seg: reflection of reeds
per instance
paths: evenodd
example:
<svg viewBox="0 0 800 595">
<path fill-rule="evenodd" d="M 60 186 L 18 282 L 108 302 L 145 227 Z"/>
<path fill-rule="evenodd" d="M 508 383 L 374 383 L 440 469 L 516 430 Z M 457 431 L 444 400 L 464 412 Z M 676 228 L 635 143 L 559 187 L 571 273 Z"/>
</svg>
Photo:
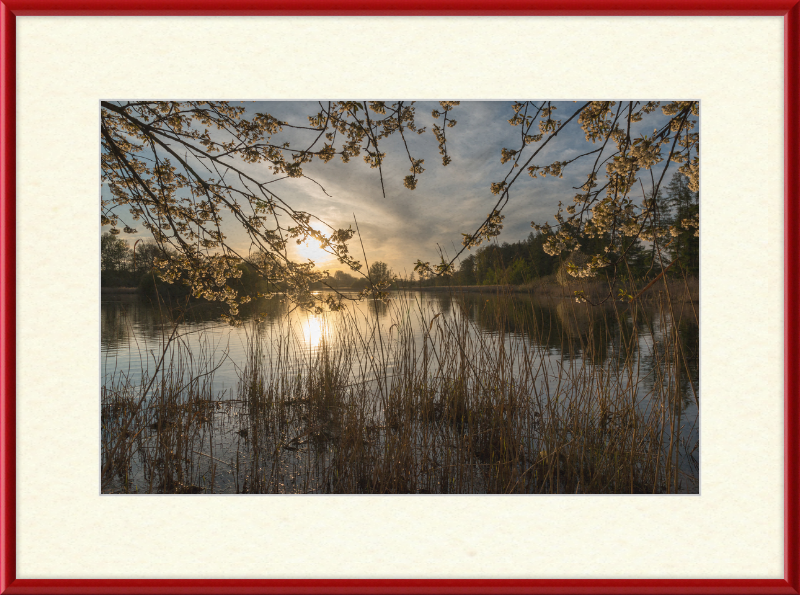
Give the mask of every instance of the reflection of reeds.
<svg viewBox="0 0 800 595">
<path fill-rule="evenodd" d="M 390 322 L 381 327 L 373 307 L 358 321 L 354 312 L 329 317 L 323 338 L 313 351 L 290 329 L 266 333 L 255 324 L 251 329 L 235 399 L 223 400 L 211 393 L 214 359 L 206 352 L 204 361 L 175 342 L 167 347 L 170 352 L 145 404 L 139 408 L 132 384 L 119 377 L 103 394 L 104 489 L 178 493 L 221 491 L 260 493 L 650 493 L 697 491 L 696 477 L 681 462 L 694 444 L 683 444 L 681 410 L 687 372 L 672 311 L 665 303 L 646 317 L 638 305 L 593 308 L 564 301 L 545 325 L 542 312 L 523 309 L 509 296 L 492 303 L 453 296 L 451 315 L 430 311 L 411 300 L 396 299 L 388 307 Z M 559 341 L 562 355 L 553 356 L 548 346 Z"/>
<path fill-rule="evenodd" d="M 129 491 L 134 487 L 150 492 L 185 493 L 199 493 L 213 488 L 213 478 L 205 485 L 200 485 L 205 479 L 198 476 L 193 467 L 195 449 L 202 448 L 201 437 L 212 430 L 215 408 L 220 407 L 211 390 L 214 368 L 219 365 L 213 353 L 203 350 L 195 358 L 183 347 L 179 336 L 174 334 L 164 342 L 161 358 L 152 373 L 143 372 L 138 378 L 125 373 L 117 373 L 103 389 L 101 404 L 101 420 L 102 484 L 105 492 L 114 484 L 122 491 Z"/>
</svg>

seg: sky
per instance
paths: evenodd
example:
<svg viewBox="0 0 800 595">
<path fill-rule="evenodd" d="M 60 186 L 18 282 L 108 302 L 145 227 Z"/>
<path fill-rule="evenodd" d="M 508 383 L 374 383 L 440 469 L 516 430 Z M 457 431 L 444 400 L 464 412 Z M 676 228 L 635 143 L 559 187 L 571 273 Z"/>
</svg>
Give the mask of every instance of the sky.
<svg viewBox="0 0 800 595">
<path fill-rule="evenodd" d="M 398 274 L 409 276 L 417 259 L 437 262 L 439 247 L 450 257 L 461 249 L 461 233 L 474 233 L 499 198 L 490 191 L 491 183 L 503 180 L 512 164 L 500 162 L 502 148 L 516 149 L 520 148 L 520 129 L 506 122 L 513 116 L 512 101 L 463 102 L 450 113 L 458 124 L 447 130 L 448 152 L 453 162 L 443 168 L 433 130 L 432 110 L 440 108 L 438 102 L 419 101 L 415 104 L 417 125 L 429 129 L 422 135 L 406 136 L 412 156 L 424 159 L 424 172 L 419 176 L 416 190 L 404 188 L 403 179 L 409 172 L 410 164 L 398 133 L 380 142 L 380 150 L 386 153 L 382 166 L 386 197 L 382 194 L 379 172 L 366 164 L 360 155 L 344 165 L 338 156 L 326 164 L 318 159 L 303 165 L 303 172 L 325 188 L 324 193 L 316 183 L 306 179 L 285 179 L 274 182 L 269 187 L 295 209 L 309 212 L 335 228 L 348 228 L 356 216 L 368 261 L 384 261 Z M 563 179 L 531 177 L 524 170 L 512 188 L 508 205 L 504 209 L 505 218 L 503 232 L 495 241 L 510 243 L 524 239 L 531 231 L 531 221 L 553 223 L 559 200 L 571 205 L 575 187 L 583 184 L 594 155 L 576 162 L 566 169 Z M 587 142 L 576 118 L 531 163 L 546 166 L 556 160 L 563 161 L 600 147 Z M 307 116 L 319 112 L 319 103 L 314 102 L 246 102 L 247 113 L 266 112 L 283 121 L 308 126 Z M 314 246 L 300 246 L 297 256 L 313 259 L 319 268 L 332 272 L 344 268 Z M 247 252 L 250 240 L 238 226 L 231 225 L 223 229 L 236 251 Z M 267 181 L 276 178 L 268 169 L 268 164 L 244 164 L 244 169 L 255 178 Z M 564 121 L 581 106 L 584 102 L 556 102 L 555 118 Z M 291 130 L 279 135 L 308 146 L 318 133 Z M 657 110 L 655 121 L 645 122 L 636 127 L 647 132 L 666 121 Z M 363 261 L 360 245 L 355 237 L 350 244 L 352 255 Z"/>
</svg>

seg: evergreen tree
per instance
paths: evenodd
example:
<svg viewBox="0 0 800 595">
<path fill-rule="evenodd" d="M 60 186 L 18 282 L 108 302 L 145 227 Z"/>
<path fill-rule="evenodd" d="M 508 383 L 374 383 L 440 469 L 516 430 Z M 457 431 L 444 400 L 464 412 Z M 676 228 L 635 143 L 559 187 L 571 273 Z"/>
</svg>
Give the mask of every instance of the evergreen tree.
<svg viewBox="0 0 800 595">
<path fill-rule="evenodd" d="M 673 238 L 669 246 L 669 254 L 671 261 L 677 261 L 677 264 L 687 276 L 699 276 L 699 238 L 694 228 L 688 222 L 696 218 L 699 212 L 699 193 L 690 190 L 688 178 L 676 171 L 666 189 L 665 202 L 671 216 L 670 225 L 674 228 Z"/>
</svg>

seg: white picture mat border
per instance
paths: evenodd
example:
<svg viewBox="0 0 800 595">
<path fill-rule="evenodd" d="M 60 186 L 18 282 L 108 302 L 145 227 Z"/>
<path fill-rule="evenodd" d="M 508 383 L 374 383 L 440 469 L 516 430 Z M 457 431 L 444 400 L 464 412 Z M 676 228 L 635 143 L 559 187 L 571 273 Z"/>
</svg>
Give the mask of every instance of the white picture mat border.
<svg viewBox="0 0 800 595">
<path fill-rule="evenodd" d="M 17 267 L 17 578 L 783 578 L 783 18 L 768 17 L 17 17 Z M 364 496 L 120 497 L 99 495 L 98 463 L 99 247 L 99 100 L 109 98 L 228 99 L 398 98 L 444 99 L 543 98 L 700 99 L 702 139 L 701 432 L 701 496 L 676 497 Z"/>
</svg>

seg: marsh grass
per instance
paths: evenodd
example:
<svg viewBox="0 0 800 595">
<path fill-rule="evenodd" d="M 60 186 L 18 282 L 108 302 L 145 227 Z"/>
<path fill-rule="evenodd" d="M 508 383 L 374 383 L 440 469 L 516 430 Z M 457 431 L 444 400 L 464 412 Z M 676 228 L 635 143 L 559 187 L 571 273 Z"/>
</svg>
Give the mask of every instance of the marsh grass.
<svg viewBox="0 0 800 595">
<path fill-rule="evenodd" d="M 692 302 L 699 303 L 699 280 L 695 277 L 678 276 L 670 277 L 666 280 L 658 280 L 647 288 L 648 282 L 642 280 L 632 283 L 628 280 L 618 280 L 613 283 L 610 294 L 615 297 L 620 289 L 624 289 L 631 295 L 636 296 L 641 300 L 663 299 L 673 303 Z M 518 287 L 539 299 L 574 299 L 574 291 L 583 291 L 588 298 L 595 302 L 605 299 L 609 294 L 609 286 L 608 282 L 598 279 L 579 280 L 575 279 L 559 283 L 555 275 L 537 278 Z"/>
<path fill-rule="evenodd" d="M 412 296 L 396 296 L 389 304 L 373 303 L 364 311 L 354 310 L 322 318 L 319 342 L 312 348 L 292 323 L 266 328 L 254 323 L 248 328 L 245 361 L 240 362 L 236 394 L 214 394 L 213 373 L 226 354 L 207 349 L 192 354 L 181 340 L 165 338 L 163 364 L 148 375 L 116 374 L 103 390 L 102 470 L 104 491 L 180 493 L 392 493 L 455 494 L 478 493 L 638 494 L 698 492 L 697 431 L 681 412 L 699 396 L 687 362 L 687 348 L 678 331 L 679 319 L 692 313 L 657 294 L 648 305 L 611 303 L 599 309 L 562 300 L 554 310 L 556 320 L 510 295 L 487 301 L 454 295 L 438 309 L 424 307 Z"/>
</svg>

